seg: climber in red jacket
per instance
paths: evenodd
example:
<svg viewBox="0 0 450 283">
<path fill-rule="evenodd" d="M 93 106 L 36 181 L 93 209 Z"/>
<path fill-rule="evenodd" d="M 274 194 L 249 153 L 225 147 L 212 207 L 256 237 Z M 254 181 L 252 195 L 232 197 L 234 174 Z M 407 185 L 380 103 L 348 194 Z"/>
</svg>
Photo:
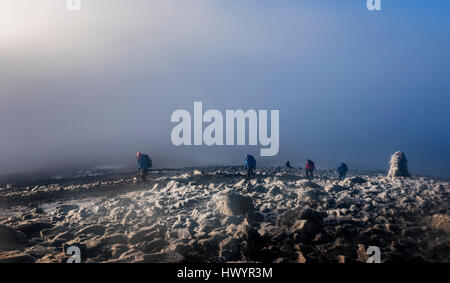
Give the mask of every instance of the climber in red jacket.
<svg viewBox="0 0 450 283">
<path fill-rule="evenodd" d="M 313 177 L 313 173 L 315 169 L 315 167 L 314 162 L 308 159 L 308 160 L 306 164 L 306 170 L 305 168 L 306 177 L 311 180 Z"/>
</svg>

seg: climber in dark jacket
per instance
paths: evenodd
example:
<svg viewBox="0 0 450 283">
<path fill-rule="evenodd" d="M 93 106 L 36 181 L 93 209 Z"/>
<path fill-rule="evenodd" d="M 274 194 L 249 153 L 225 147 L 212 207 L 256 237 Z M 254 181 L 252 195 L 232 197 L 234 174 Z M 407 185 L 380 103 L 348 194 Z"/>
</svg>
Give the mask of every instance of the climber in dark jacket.
<svg viewBox="0 0 450 283">
<path fill-rule="evenodd" d="M 137 155 L 137 166 L 138 172 L 144 182 L 147 182 L 146 175 L 148 174 L 148 170 L 152 167 L 152 161 L 149 156 L 140 152 L 138 152 Z"/>
<path fill-rule="evenodd" d="M 342 162 L 340 166 L 337 169 L 337 171 L 339 175 L 339 181 L 344 180 L 348 171 L 348 168 L 346 164 Z"/>
<path fill-rule="evenodd" d="M 289 160 L 288 160 L 285 165 L 288 169 L 294 168 L 291 166 L 291 165 Z"/>
<path fill-rule="evenodd" d="M 315 169 L 315 165 L 314 162 L 308 159 L 308 161 L 307 161 L 305 170 L 306 176 L 308 179 L 312 179 L 313 177 L 313 173 Z"/>
<path fill-rule="evenodd" d="M 248 154 L 247 155 L 245 165 L 245 166 L 247 170 L 247 175 L 248 173 L 247 180 L 248 178 L 249 180 L 252 173 L 255 177 L 256 176 L 255 172 L 256 166 L 256 161 L 254 157 L 252 155 Z"/>
</svg>

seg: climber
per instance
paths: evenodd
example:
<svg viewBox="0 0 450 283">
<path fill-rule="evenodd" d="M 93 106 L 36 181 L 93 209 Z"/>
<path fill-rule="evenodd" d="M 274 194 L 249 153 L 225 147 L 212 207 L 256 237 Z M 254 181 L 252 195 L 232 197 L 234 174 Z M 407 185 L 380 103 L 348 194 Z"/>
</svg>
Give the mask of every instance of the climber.
<svg viewBox="0 0 450 283">
<path fill-rule="evenodd" d="M 248 154 L 247 155 L 245 165 L 245 166 L 247 170 L 247 175 L 248 173 L 247 180 L 248 178 L 249 180 L 252 173 L 255 177 L 256 176 L 255 172 L 256 166 L 256 161 L 254 157 L 252 155 Z"/>
<path fill-rule="evenodd" d="M 285 165 L 288 169 L 294 168 L 291 166 L 291 165 L 289 160 L 288 160 Z"/>
<path fill-rule="evenodd" d="M 311 180 L 313 177 L 314 179 L 313 175 L 314 169 L 315 171 L 315 166 L 314 162 L 308 159 L 307 164 L 306 162 L 305 174 L 306 172 L 306 177 Z"/>
<path fill-rule="evenodd" d="M 140 152 L 137 153 L 138 173 L 142 179 L 142 181 L 147 182 L 146 175 L 148 174 L 148 170 L 152 167 L 152 161 L 149 156 Z"/>
<path fill-rule="evenodd" d="M 344 180 L 346 177 L 347 171 L 348 173 L 348 168 L 346 164 L 342 162 L 340 166 L 337 169 L 337 171 L 339 175 L 339 181 Z"/>
</svg>

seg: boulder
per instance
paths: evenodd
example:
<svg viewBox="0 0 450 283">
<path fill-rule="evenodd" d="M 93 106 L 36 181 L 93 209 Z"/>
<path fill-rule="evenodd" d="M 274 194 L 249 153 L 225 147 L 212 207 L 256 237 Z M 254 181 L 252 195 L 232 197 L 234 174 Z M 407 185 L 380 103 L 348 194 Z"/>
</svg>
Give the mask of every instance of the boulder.
<svg viewBox="0 0 450 283">
<path fill-rule="evenodd" d="M 296 222 L 298 220 L 308 220 L 316 223 L 320 225 L 323 223 L 323 218 L 327 217 L 327 213 L 319 211 L 309 208 L 298 208 L 289 210 L 278 216 L 276 223 L 278 226 L 290 229 Z"/>
<path fill-rule="evenodd" d="M 219 256 L 223 257 L 227 261 L 235 261 L 240 259 L 241 255 L 240 250 L 241 252 L 241 240 L 233 237 L 229 237 L 222 241 L 219 245 Z"/>
<path fill-rule="evenodd" d="M 221 214 L 230 216 L 237 215 L 245 215 L 245 214 L 253 211 L 254 207 L 252 198 L 245 196 L 240 195 L 232 192 L 228 192 L 219 195 L 221 196 L 215 196 L 217 211 Z"/>
<path fill-rule="evenodd" d="M 54 227 L 54 225 L 50 223 L 42 222 L 29 222 L 27 223 L 20 224 L 15 228 L 18 230 L 24 233 L 28 238 L 32 238 L 40 235 L 41 230 L 45 229 L 49 229 Z"/>
<path fill-rule="evenodd" d="M 27 239 L 25 234 L 24 233 L 13 228 L 5 225 L 0 224 L 0 250 L 6 250 L 4 251 L 15 250 L 19 250 L 24 249 L 27 243 Z"/>
<path fill-rule="evenodd" d="M 317 234 L 322 231 L 322 226 L 318 223 L 303 219 L 304 220 L 297 220 L 294 224 L 294 225 L 290 227 L 289 232 L 294 235 L 294 241 L 297 242 L 307 242 L 313 240 L 316 235 Z"/>
</svg>

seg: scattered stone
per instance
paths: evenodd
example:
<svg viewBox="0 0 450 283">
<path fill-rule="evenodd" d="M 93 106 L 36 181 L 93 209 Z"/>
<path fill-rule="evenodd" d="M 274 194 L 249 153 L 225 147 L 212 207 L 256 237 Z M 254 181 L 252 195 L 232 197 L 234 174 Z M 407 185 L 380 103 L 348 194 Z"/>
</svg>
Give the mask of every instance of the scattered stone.
<svg viewBox="0 0 450 283">
<path fill-rule="evenodd" d="M 308 220 L 317 224 L 321 224 L 323 220 L 327 215 L 326 213 L 322 212 L 309 208 L 297 208 L 295 209 L 289 210 L 279 216 L 276 223 L 277 226 L 284 227 L 289 229 L 295 224 L 298 219 Z"/>
<path fill-rule="evenodd" d="M 52 246 L 60 246 L 64 243 L 68 241 L 73 238 L 73 234 L 67 231 L 62 233 L 61 233 L 54 237 L 49 243 Z"/>
<path fill-rule="evenodd" d="M 63 205 L 56 207 L 56 209 L 55 214 L 65 214 L 72 210 L 78 210 L 79 208 L 79 206 L 77 205 Z"/>
<path fill-rule="evenodd" d="M 169 245 L 169 242 L 165 240 L 157 238 L 149 242 L 144 242 L 139 244 L 141 244 L 139 249 L 143 251 L 145 253 L 152 253 L 159 252 L 165 248 Z"/>
<path fill-rule="evenodd" d="M 433 229 L 442 231 L 448 235 L 450 235 L 450 217 L 449 215 L 441 214 L 436 214 L 428 218 L 428 222 L 429 226 Z"/>
<path fill-rule="evenodd" d="M 273 196 L 280 194 L 282 194 L 282 193 L 281 189 L 277 186 L 274 187 L 269 190 L 269 194 Z"/>
<path fill-rule="evenodd" d="M 367 250 L 365 246 L 366 245 L 358 244 L 357 253 L 357 259 L 359 262 L 366 263 L 368 262 L 369 256 L 367 253 Z"/>
<path fill-rule="evenodd" d="M 76 235 L 83 235 L 89 234 L 102 235 L 105 233 L 106 229 L 107 228 L 103 225 L 90 225 L 80 230 Z"/>
<path fill-rule="evenodd" d="M 150 241 L 159 236 L 159 234 L 158 232 L 151 228 L 144 228 L 138 231 L 132 232 L 128 235 L 128 239 L 129 243 L 134 244 L 145 241 Z"/>
<path fill-rule="evenodd" d="M 25 208 L 7 209 L 0 217 L 0 254 L 10 262 L 66 262 L 69 256 L 64 253 L 69 246 L 80 247 L 83 262 L 280 262 L 322 262 L 339 263 L 367 262 L 366 247 L 377 246 L 382 252 L 382 262 L 449 262 L 450 246 L 448 242 L 449 228 L 449 183 L 444 179 L 426 177 L 404 178 L 388 178 L 377 173 L 360 174 L 352 170 L 352 177 L 340 182 L 335 180 L 335 171 L 318 170 L 313 182 L 305 180 L 301 171 L 291 170 L 286 174 L 283 168 L 258 168 L 258 178 L 249 181 L 243 179 L 240 167 L 224 169 L 205 168 L 196 178 L 192 169 L 181 169 L 181 173 L 174 171 L 152 171 L 152 179 L 156 185 L 142 185 L 131 187 L 131 178 L 115 179 L 113 175 L 93 177 L 79 184 L 71 180 L 70 184 L 43 185 L 0 190 L 2 204 L 23 203 Z M 75 205 L 77 193 L 85 193 L 95 189 L 93 200 L 85 198 Z M 41 199 L 47 199 L 49 212 L 56 206 L 55 211 L 47 214 L 35 205 Z M 115 189 L 114 193 L 99 197 L 104 188 L 108 190 Z M 68 199 L 53 203 L 62 196 Z"/>
<path fill-rule="evenodd" d="M 30 254 L 22 252 L 16 250 L 14 251 L 0 252 L 0 263 L 30 263 L 34 262 L 34 259 Z"/>
<path fill-rule="evenodd" d="M 124 244 L 128 242 L 128 239 L 124 236 L 121 234 L 114 234 L 110 235 L 104 235 L 101 240 L 102 240 L 102 243 L 106 245 L 117 244 Z"/>
<path fill-rule="evenodd" d="M 176 252 L 161 252 L 159 253 L 145 254 L 143 260 L 143 262 L 150 263 L 179 263 L 184 261 L 184 257 L 180 254 Z"/>
</svg>

